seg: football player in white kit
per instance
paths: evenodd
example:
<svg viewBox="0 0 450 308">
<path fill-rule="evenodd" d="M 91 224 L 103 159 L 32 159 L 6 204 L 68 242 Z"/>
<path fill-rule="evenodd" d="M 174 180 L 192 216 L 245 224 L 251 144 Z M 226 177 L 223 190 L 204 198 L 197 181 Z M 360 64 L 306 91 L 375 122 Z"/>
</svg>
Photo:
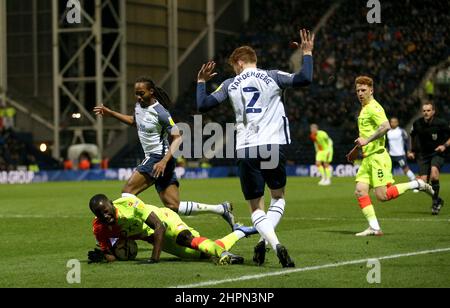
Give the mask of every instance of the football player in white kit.
<svg viewBox="0 0 450 308">
<path fill-rule="evenodd" d="M 291 74 L 276 70 L 267 71 L 257 68 L 257 58 L 256 53 L 251 47 L 245 46 L 236 49 L 230 57 L 229 62 L 237 76 L 223 82 L 215 92 L 208 96 L 206 92 L 206 82 L 218 74 L 214 72 L 216 63 L 212 62 L 203 65 L 198 75 L 197 96 L 197 107 L 200 112 L 207 112 L 228 99 L 235 111 L 237 135 L 236 140 L 237 159 L 242 191 L 251 208 L 253 225 L 262 238 L 255 248 L 254 260 L 259 266 L 265 262 L 266 240 L 276 252 L 282 267 L 295 267 L 294 261 L 290 257 L 287 250 L 279 241 L 275 231 L 284 213 L 285 205 L 286 165 L 285 147 L 291 143 L 288 119 L 286 115 L 282 99 L 284 89 L 291 87 L 301 87 L 311 85 L 313 73 L 313 64 L 312 53 L 314 45 L 314 35 L 308 31 L 300 30 L 301 43 L 294 43 L 297 48 L 301 48 L 303 52 L 303 68 L 298 74 Z M 272 200 L 267 215 L 265 211 L 264 197 L 265 184 L 270 188 Z M 276 162 L 274 166 L 265 165 L 268 161 L 267 152 Z"/>
<path fill-rule="evenodd" d="M 399 126 L 399 122 L 398 118 L 394 117 L 390 121 L 391 129 L 387 134 L 387 143 L 389 151 L 393 164 L 393 166 L 397 165 L 402 168 L 403 172 L 408 177 L 410 181 L 415 181 L 416 177 L 407 164 L 406 151 L 410 151 L 410 140 L 408 133 L 403 129 Z"/>
<path fill-rule="evenodd" d="M 140 142 L 145 154 L 145 159 L 136 169 L 122 190 L 122 197 L 136 196 L 154 184 L 163 204 L 180 215 L 187 216 L 205 213 L 214 213 L 222 216 L 233 229 L 235 226 L 234 217 L 232 213 L 232 206 L 230 202 L 214 205 L 203 204 L 196 202 L 180 202 L 179 191 L 179 183 L 175 174 L 175 159 L 173 155 L 178 149 L 182 142 L 182 137 L 170 114 L 165 107 L 171 104 L 170 98 L 164 90 L 156 86 L 150 78 L 142 77 L 135 81 L 135 94 L 137 101 L 134 115 L 125 115 L 112 110 L 103 105 L 94 108 L 95 115 L 110 116 L 128 125 L 137 127 Z M 169 145 L 169 136 L 173 138 Z"/>
</svg>

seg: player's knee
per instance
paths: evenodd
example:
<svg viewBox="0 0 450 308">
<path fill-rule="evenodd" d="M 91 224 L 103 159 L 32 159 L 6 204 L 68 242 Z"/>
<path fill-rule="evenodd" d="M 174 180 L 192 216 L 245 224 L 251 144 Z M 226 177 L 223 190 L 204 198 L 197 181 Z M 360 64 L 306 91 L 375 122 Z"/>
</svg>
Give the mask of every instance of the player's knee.
<svg viewBox="0 0 450 308">
<path fill-rule="evenodd" d="M 134 186 L 132 184 L 128 183 L 126 183 L 122 190 L 122 193 L 131 194 L 136 194 L 136 190 Z"/>
<path fill-rule="evenodd" d="M 382 202 L 386 202 L 390 200 L 389 199 L 386 192 L 376 192 L 376 194 L 375 194 L 378 201 Z"/>
<path fill-rule="evenodd" d="M 390 200 L 390 199 L 387 193 L 387 189 L 376 189 L 375 192 L 375 197 L 376 197 L 378 201 L 382 202 L 386 202 Z"/>
<path fill-rule="evenodd" d="M 355 190 L 355 195 L 357 198 L 361 198 L 367 195 L 367 193 L 362 190 L 358 189 Z"/>
<path fill-rule="evenodd" d="M 433 174 L 430 176 L 430 180 L 433 181 L 438 181 L 439 179 L 439 175 Z"/>
</svg>

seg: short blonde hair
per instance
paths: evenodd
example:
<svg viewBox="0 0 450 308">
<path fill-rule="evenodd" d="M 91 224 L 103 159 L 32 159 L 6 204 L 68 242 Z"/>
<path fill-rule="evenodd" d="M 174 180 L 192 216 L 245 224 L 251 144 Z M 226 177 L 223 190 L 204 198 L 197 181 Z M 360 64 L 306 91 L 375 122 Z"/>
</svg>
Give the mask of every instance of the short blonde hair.
<svg viewBox="0 0 450 308">
<path fill-rule="evenodd" d="M 257 56 L 255 50 L 251 47 L 247 46 L 243 46 L 234 50 L 230 57 L 229 58 L 228 63 L 232 66 L 238 63 L 238 61 L 242 61 L 246 63 L 257 63 Z"/>
<path fill-rule="evenodd" d="M 367 76 L 360 76 L 356 78 L 355 82 L 355 86 L 360 85 L 366 85 L 370 87 L 371 89 L 372 87 L 373 89 L 374 83 L 373 79 Z"/>
</svg>

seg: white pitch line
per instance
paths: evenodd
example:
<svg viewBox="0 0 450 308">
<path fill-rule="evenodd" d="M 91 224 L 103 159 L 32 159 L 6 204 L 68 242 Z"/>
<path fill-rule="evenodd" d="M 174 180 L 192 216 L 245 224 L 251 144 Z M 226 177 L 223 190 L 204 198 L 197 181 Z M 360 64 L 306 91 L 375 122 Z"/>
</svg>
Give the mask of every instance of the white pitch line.
<svg viewBox="0 0 450 308">
<path fill-rule="evenodd" d="M 364 218 L 355 218 L 333 217 L 283 217 L 281 221 L 340 221 L 359 222 L 364 221 Z M 444 218 L 438 219 L 440 218 L 378 218 L 379 221 L 404 222 L 424 222 L 428 223 L 437 222 L 450 222 L 450 218 L 448 219 Z M 201 220 L 203 216 L 182 216 L 182 219 L 191 220 Z M 249 222 L 251 219 L 247 217 L 241 217 L 235 216 L 236 220 L 243 222 Z M 223 218 L 216 216 L 212 216 L 208 218 L 209 220 L 213 219 L 218 220 Z"/>
<path fill-rule="evenodd" d="M 28 215 L 20 214 L 0 214 L 0 219 L 15 218 L 19 219 L 24 218 L 35 218 L 39 219 L 60 218 L 68 219 L 73 218 L 88 218 L 91 216 L 86 216 L 78 215 L 80 216 L 58 215 L 40 215 L 26 214 Z M 350 221 L 348 222 L 357 221 L 363 221 L 359 218 L 350 218 L 328 217 L 283 217 L 282 221 L 283 220 L 290 221 Z M 450 222 L 450 219 L 426 218 L 380 218 L 379 221 L 407 222 L 424 222 L 428 223 L 439 222 Z M 183 216 L 182 219 L 185 220 L 200 220 L 203 218 L 200 216 Z M 209 220 L 214 219 L 223 219 L 220 217 L 213 216 L 208 218 Z M 245 221 L 249 221 L 248 217 L 240 218 L 240 220 Z"/>
<path fill-rule="evenodd" d="M 328 217 L 283 217 L 282 221 L 286 220 L 287 221 L 346 221 L 353 222 L 351 221 L 359 222 L 364 221 L 364 218 L 350 218 Z M 406 222 L 450 222 L 450 219 L 441 218 L 443 219 L 435 218 L 378 218 L 379 221 Z M 182 216 L 182 220 L 201 220 L 203 216 Z M 245 222 L 249 222 L 251 219 L 247 217 L 241 217 L 235 216 L 237 221 Z M 210 220 L 222 220 L 222 218 L 217 216 L 212 216 L 207 219 Z"/>
<path fill-rule="evenodd" d="M 282 220 L 287 220 L 310 221 L 361 221 L 361 219 L 359 218 L 350 218 L 328 217 L 304 217 L 306 218 L 298 217 L 283 217 Z M 450 219 L 441 219 L 435 218 L 437 219 L 429 218 L 380 218 L 377 220 L 382 221 L 407 222 L 450 222 Z"/>
<path fill-rule="evenodd" d="M 285 275 L 303 272 L 319 270 L 330 268 L 335 268 L 350 265 L 363 264 L 375 259 L 378 260 L 385 260 L 416 256 L 421 255 L 441 253 L 446 252 L 450 252 L 450 248 L 442 248 L 444 249 L 439 249 L 422 251 L 409 253 L 386 256 L 381 257 L 371 258 L 349 261 L 342 262 L 309 267 L 295 269 L 291 269 L 285 270 L 262 274 L 241 276 L 241 277 L 227 279 L 221 280 L 215 280 L 207 281 L 195 284 L 175 286 L 169 288 L 196 288 L 200 287 L 213 286 L 221 284 L 242 281 L 262 279 L 262 278 Z"/>
</svg>

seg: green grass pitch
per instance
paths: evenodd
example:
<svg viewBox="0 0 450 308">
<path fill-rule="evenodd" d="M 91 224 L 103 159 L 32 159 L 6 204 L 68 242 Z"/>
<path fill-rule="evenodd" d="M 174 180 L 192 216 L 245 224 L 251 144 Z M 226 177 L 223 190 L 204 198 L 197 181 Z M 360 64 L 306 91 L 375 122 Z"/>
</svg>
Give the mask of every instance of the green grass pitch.
<svg viewBox="0 0 450 308">
<path fill-rule="evenodd" d="M 383 204 L 375 201 L 377 214 L 386 236 L 378 238 L 356 238 L 353 234 L 365 229 L 367 224 L 353 196 L 354 186 L 353 178 L 334 179 L 332 187 L 318 187 L 317 179 L 303 178 L 289 178 L 287 192 L 287 205 L 285 215 L 277 230 L 281 242 L 286 245 L 297 266 L 296 271 L 283 273 L 274 252 L 268 252 L 266 264 L 260 268 L 252 263 L 253 247 L 258 240 L 256 236 L 240 241 L 232 251 L 245 257 L 245 265 L 219 267 L 208 261 L 183 262 L 163 253 L 161 263 L 154 265 L 142 265 L 137 262 L 123 262 L 91 265 L 87 265 L 87 251 L 95 247 L 91 224 L 93 217 L 88 208 L 88 201 L 95 193 L 104 193 L 114 199 L 118 197 L 123 183 L 111 182 L 49 183 L 44 184 L 0 186 L 1 205 L 0 210 L 0 287 L 156 287 L 195 286 L 229 288 L 240 287 L 282 288 L 317 287 L 450 287 L 450 250 L 430 252 L 439 249 L 450 249 L 450 176 L 444 176 L 441 182 L 441 196 L 449 203 L 436 218 L 431 215 L 431 199 L 426 195 L 409 193 L 397 200 Z M 227 200 L 233 201 L 237 218 L 241 223 L 250 224 L 248 207 L 242 196 L 238 179 L 219 179 L 215 180 L 185 180 L 181 182 L 181 200 L 217 203 Z M 188 225 L 197 229 L 204 236 L 214 239 L 220 238 L 230 231 L 221 217 L 212 215 L 184 218 Z M 366 278 L 370 269 L 365 261 L 351 262 L 380 257 L 381 284 L 369 284 Z M 66 263 L 71 259 L 78 259 L 81 263 L 81 284 L 67 284 L 66 277 L 69 270 Z M 140 196 L 147 203 L 161 205 L 152 187 Z M 144 260 L 151 255 L 151 246 L 145 243 L 139 243 L 138 259 Z M 247 280 L 245 276 L 261 275 Z"/>
</svg>

